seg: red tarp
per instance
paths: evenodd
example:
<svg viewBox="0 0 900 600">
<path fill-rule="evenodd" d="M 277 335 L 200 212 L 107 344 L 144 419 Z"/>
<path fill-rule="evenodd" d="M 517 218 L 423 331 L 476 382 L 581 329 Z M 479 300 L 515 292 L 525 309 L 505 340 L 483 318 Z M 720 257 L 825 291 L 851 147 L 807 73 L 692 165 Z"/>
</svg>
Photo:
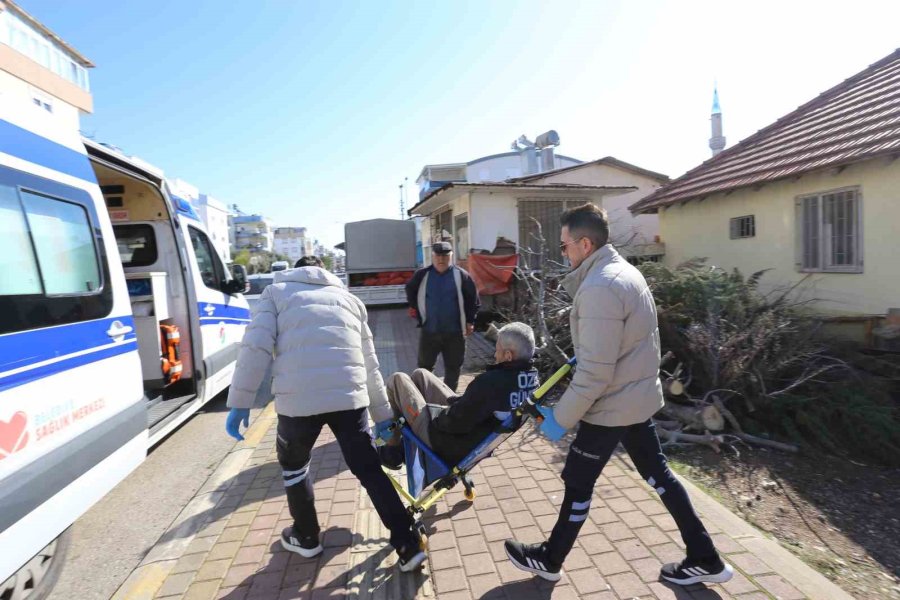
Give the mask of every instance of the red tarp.
<svg viewBox="0 0 900 600">
<path fill-rule="evenodd" d="M 510 285 L 518 259 L 518 255 L 502 255 L 470 254 L 468 258 L 468 270 L 476 284 L 479 294 L 486 295 L 496 295 L 501 294 L 509 290 Z"/>
</svg>

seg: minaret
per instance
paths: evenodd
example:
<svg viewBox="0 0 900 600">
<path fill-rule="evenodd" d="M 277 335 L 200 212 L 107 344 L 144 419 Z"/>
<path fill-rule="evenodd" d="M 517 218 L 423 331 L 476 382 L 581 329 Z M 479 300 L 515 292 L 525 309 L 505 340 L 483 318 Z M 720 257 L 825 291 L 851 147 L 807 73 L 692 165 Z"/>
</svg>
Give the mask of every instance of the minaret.
<svg viewBox="0 0 900 600">
<path fill-rule="evenodd" d="M 712 136 L 709 141 L 709 145 L 712 151 L 712 155 L 715 156 L 725 148 L 726 140 L 722 133 L 722 118 L 717 89 L 715 85 L 711 117 L 711 122 Z"/>
</svg>

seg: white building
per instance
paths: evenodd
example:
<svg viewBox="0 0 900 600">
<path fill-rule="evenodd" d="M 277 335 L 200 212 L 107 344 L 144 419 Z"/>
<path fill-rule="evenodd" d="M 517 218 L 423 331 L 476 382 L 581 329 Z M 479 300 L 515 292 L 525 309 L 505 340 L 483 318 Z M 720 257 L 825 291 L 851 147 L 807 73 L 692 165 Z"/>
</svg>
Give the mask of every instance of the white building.
<svg viewBox="0 0 900 600">
<path fill-rule="evenodd" d="M 542 168 L 542 163 L 529 163 L 529 152 L 508 152 L 483 157 L 464 163 L 425 165 L 417 180 L 420 189 L 419 200 L 423 199 L 428 193 L 449 183 L 469 182 L 473 183 L 490 182 L 500 182 L 545 171 L 578 165 L 584 162 L 567 156 L 550 154 L 544 161 L 549 168 Z"/>
<path fill-rule="evenodd" d="M 284 255 L 288 257 L 292 263 L 297 261 L 300 257 L 314 254 L 312 240 L 308 237 L 307 228 L 303 227 L 279 227 L 274 229 L 274 249 L 275 253 Z"/>
<path fill-rule="evenodd" d="M 559 238 L 559 218 L 564 210 L 590 201 L 607 209 L 611 223 L 611 239 L 624 254 L 638 260 L 657 259 L 665 251 L 658 243 L 658 219 L 634 217 L 627 208 L 669 180 L 666 176 L 608 157 L 586 163 L 575 159 L 554 154 L 552 148 L 560 141 L 554 131 L 538 137 L 537 145 L 521 138 L 515 142 L 520 151 L 483 157 L 466 163 L 425 166 L 417 181 L 420 188 L 420 201 L 408 211 L 411 216 L 428 217 L 422 231 L 423 258 L 425 265 L 430 262 L 430 244 L 441 240 L 450 241 L 454 246 L 457 261 L 464 265 L 471 250 L 491 251 L 501 238 L 513 243 L 531 266 L 537 266 L 545 254 L 551 261 L 562 262 L 557 243 Z M 547 248 L 541 252 L 541 236 Z"/>
<path fill-rule="evenodd" d="M 206 194 L 201 193 L 197 202 L 197 210 L 215 246 L 226 263 L 231 261 L 229 234 L 229 217 L 227 208 L 225 204 Z"/>
<path fill-rule="evenodd" d="M 87 69 L 94 67 L 90 61 L 19 7 L 8 0 L 0 0 L 0 105 L 7 108 L 3 113 L 20 115 L 23 126 L 37 133 L 48 132 L 47 136 L 73 147 L 81 146 L 80 115 L 92 113 L 93 106 Z M 71 131 L 71 137 L 63 141 L 50 133 L 61 131 Z"/>
<path fill-rule="evenodd" d="M 274 252 L 274 229 L 271 221 L 258 214 L 233 214 L 228 217 L 229 221 L 230 235 L 234 235 L 232 248 L 235 253 L 245 249 L 252 253 L 261 252 Z"/>
</svg>

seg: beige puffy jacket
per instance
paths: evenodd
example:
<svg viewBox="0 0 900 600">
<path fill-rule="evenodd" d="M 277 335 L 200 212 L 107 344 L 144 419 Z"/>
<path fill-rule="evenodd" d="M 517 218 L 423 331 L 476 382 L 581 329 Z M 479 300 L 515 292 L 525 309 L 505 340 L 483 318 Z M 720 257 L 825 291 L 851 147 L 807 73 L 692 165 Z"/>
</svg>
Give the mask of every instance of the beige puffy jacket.
<svg viewBox="0 0 900 600">
<path fill-rule="evenodd" d="M 659 378 L 660 344 L 655 303 L 650 290 L 642 274 L 608 244 L 591 255 L 564 279 L 562 284 L 573 299 L 570 323 L 577 365 L 572 381 L 554 410 L 555 419 L 565 428 L 571 428 L 580 420 L 603 426 L 626 426 L 646 421 L 663 406 L 663 392 Z"/>
</svg>

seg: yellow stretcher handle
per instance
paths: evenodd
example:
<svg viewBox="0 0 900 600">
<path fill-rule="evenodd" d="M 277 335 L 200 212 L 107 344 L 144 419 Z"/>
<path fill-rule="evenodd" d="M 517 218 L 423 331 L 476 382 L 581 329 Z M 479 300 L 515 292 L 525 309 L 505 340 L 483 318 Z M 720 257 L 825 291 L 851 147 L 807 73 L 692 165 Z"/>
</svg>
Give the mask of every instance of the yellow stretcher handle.
<svg viewBox="0 0 900 600">
<path fill-rule="evenodd" d="M 532 395 L 535 400 L 540 399 L 544 395 L 564 377 L 569 373 L 575 364 L 575 359 L 573 358 L 557 370 L 554 374 L 549 377 L 547 381 L 536 390 Z"/>
</svg>

